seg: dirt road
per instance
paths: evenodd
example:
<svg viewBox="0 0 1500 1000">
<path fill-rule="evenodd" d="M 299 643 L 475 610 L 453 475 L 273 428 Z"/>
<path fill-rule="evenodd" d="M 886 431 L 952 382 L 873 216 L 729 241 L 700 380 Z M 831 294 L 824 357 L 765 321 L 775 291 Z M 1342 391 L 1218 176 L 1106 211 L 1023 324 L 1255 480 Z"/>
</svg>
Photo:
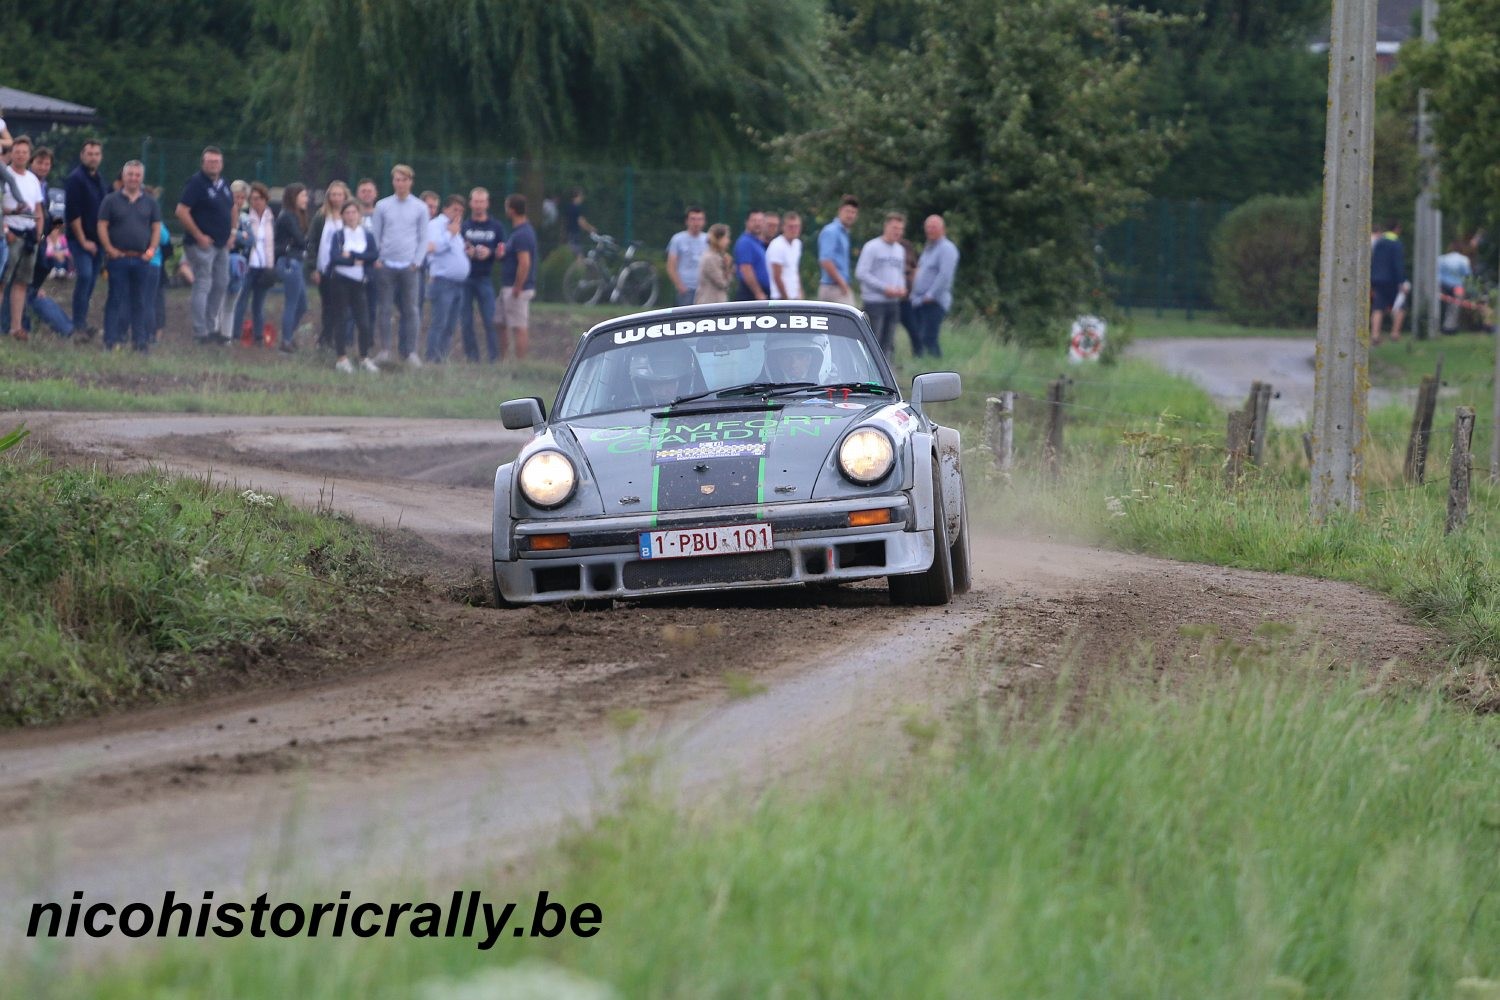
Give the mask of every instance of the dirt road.
<svg viewBox="0 0 1500 1000">
<path fill-rule="evenodd" d="M 1270 382 L 1277 393 L 1269 411 L 1275 424 L 1294 427 L 1309 422 L 1313 413 L 1315 341 L 1311 339 L 1251 338 L 1146 338 L 1130 343 L 1129 355 L 1146 358 L 1166 370 L 1192 379 L 1227 409 L 1243 405 L 1252 381 Z M 1413 393 L 1372 387 L 1368 404 L 1373 408 L 1399 403 L 1408 404 L 1414 397 Z"/>
<path fill-rule="evenodd" d="M 1185 625 L 1209 625 L 1228 641 L 1249 642 L 1267 619 L 1296 627 L 1298 645 L 1321 644 L 1338 661 L 1427 663 L 1432 637 L 1388 602 L 1351 586 L 1183 564 L 1038 540 L 977 538 L 975 591 L 948 609 L 892 609 L 881 586 L 625 604 L 608 613 L 576 614 L 554 607 L 502 612 L 427 596 L 384 623 L 348 659 L 330 661 L 298 683 L 62 726 L 0 735 L 0 900 L 57 899 L 85 887 L 92 899 L 151 899 L 167 888 L 263 891 L 291 880 L 338 878 L 340 888 L 415 868 L 432 875 L 519 855 L 543 842 L 565 821 L 608 807 L 648 755 L 663 786 L 691 799 L 798 770 L 822 769 L 907 744 L 902 724 L 975 696 L 1009 697 L 1052 684 L 1067 661 L 1081 690 L 1140 643 L 1153 643 L 1158 663 L 1197 647 Z M 329 505 L 433 547 L 423 566 L 480 567 L 487 557 L 490 493 L 476 484 L 520 440 L 487 422 L 28 415 L 42 439 L 125 466 L 150 463 L 284 494 L 296 503 Z"/>
</svg>

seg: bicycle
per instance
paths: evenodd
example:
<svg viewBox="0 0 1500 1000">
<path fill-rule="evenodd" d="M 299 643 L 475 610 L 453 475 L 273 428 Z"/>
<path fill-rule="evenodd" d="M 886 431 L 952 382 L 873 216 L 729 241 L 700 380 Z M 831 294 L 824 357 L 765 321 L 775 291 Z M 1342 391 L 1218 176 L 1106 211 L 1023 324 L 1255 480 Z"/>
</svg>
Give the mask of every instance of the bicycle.
<svg viewBox="0 0 1500 1000">
<path fill-rule="evenodd" d="M 574 261 L 564 274 L 563 289 L 566 300 L 573 305 L 596 305 L 603 300 L 607 288 L 609 292 L 608 301 L 612 304 L 624 304 L 644 309 L 655 304 L 659 291 L 657 270 L 649 261 L 633 259 L 641 243 L 633 242 L 623 247 L 612 237 L 595 233 L 590 235 L 595 245 L 584 257 Z M 613 270 L 618 260 L 624 260 L 618 271 Z"/>
</svg>

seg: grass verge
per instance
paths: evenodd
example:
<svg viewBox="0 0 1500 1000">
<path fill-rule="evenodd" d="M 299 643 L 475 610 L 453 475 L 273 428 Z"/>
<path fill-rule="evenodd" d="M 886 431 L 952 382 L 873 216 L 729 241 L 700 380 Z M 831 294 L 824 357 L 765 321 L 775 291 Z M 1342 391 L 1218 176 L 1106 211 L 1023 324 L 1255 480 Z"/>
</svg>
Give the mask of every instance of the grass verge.
<svg viewBox="0 0 1500 1000">
<path fill-rule="evenodd" d="M 94 468 L 59 468 L 36 456 L 13 450 L 0 461 L 0 725 L 43 722 L 172 693 L 193 686 L 212 657 L 232 658 L 237 651 L 299 636 L 358 602 L 383 580 L 383 564 L 366 535 L 342 520 L 292 509 L 274 498 L 217 489 L 199 480 L 140 474 L 114 476 Z"/>
<path fill-rule="evenodd" d="M 41 960 L 13 972 L 70 997 L 127 999 L 212 993 L 238 997 L 423 997 L 570 995 L 595 997 L 936 996 L 1490 997 L 1500 986 L 1500 787 L 1494 782 L 1500 717 L 1467 717 L 1433 697 L 1390 698 L 1353 678 L 1330 684 L 1317 663 L 1238 654 L 1192 660 L 1191 683 L 1166 691 L 1121 684 L 1073 718 L 1006 722 L 992 713 L 893 773 L 855 773 L 804 795 L 779 792 L 690 814 L 643 793 L 531 874 L 536 883 L 500 876 L 517 900 L 545 885 L 556 899 L 599 903 L 603 929 L 595 938 L 505 938 L 489 953 L 469 941 L 278 940 L 169 944 L 161 954 L 65 977 Z M 450 887 L 408 887 L 396 899 L 446 899 Z"/>
<path fill-rule="evenodd" d="M 414 371 L 403 365 L 390 366 L 378 376 L 334 372 L 332 354 L 317 351 L 306 339 L 296 356 L 237 345 L 209 348 L 194 345 L 183 329 L 170 330 L 148 357 L 130 352 L 104 353 L 97 344 L 75 344 L 41 332 L 22 345 L 0 336 L 0 410 L 92 410 L 130 412 L 192 412 L 228 414 L 496 418 L 500 400 L 537 394 L 550 402 L 577 336 L 593 324 L 620 313 L 617 308 L 540 305 L 533 308 L 532 357 L 524 363 L 472 364 L 459 360 Z M 185 322 L 185 300 L 174 290 L 168 312 Z"/>
</svg>

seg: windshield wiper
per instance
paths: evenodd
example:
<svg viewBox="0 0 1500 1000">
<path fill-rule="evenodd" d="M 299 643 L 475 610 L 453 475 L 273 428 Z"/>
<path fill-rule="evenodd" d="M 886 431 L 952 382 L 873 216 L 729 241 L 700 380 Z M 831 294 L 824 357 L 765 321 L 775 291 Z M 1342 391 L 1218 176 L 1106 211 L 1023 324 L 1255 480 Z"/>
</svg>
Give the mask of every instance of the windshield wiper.
<svg viewBox="0 0 1500 1000">
<path fill-rule="evenodd" d="M 766 396 L 778 396 L 798 392 L 830 392 L 843 391 L 850 393 L 885 395 L 896 395 L 896 390 L 879 383 L 867 382 L 844 382 L 823 384 L 799 383 L 790 384 L 768 392 Z"/>
<path fill-rule="evenodd" d="M 708 390 L 700 393 L 687 395 L 676 398 L 666 405 L 670 407 L 706 398 L 710 396 L 717 398 L 727 398 L 738 396 L 763 395 L 771 390 L 814 386 L 812 382 L 798 382 L 792 383 L 784 382 L 756 381 L 714 390 Z"/>
</svg>

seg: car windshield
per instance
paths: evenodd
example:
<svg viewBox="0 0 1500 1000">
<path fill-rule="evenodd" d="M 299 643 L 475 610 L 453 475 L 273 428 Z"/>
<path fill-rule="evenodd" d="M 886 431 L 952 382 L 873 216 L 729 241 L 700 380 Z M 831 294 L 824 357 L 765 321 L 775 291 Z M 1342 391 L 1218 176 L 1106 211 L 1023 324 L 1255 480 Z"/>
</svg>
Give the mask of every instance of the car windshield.
<svg viewBox="0 0 1500 1000">
<path fill-rule="evenodd" d="M 847 317 L 817 313 L 763 312 L 740 315 L 719 315 L 604 330 L 590 337 L 573 375 L 557 401 L 555 415 L 565 420 L 601 413 L 685 403 L 712 405 L 719 399 L 775 391 L 777 395 L 794 396 L 798 387 L 808 388 L 833 384 L 852 387 L 866 383 L 891 389 L 857 322 Z"/>
</svg>

